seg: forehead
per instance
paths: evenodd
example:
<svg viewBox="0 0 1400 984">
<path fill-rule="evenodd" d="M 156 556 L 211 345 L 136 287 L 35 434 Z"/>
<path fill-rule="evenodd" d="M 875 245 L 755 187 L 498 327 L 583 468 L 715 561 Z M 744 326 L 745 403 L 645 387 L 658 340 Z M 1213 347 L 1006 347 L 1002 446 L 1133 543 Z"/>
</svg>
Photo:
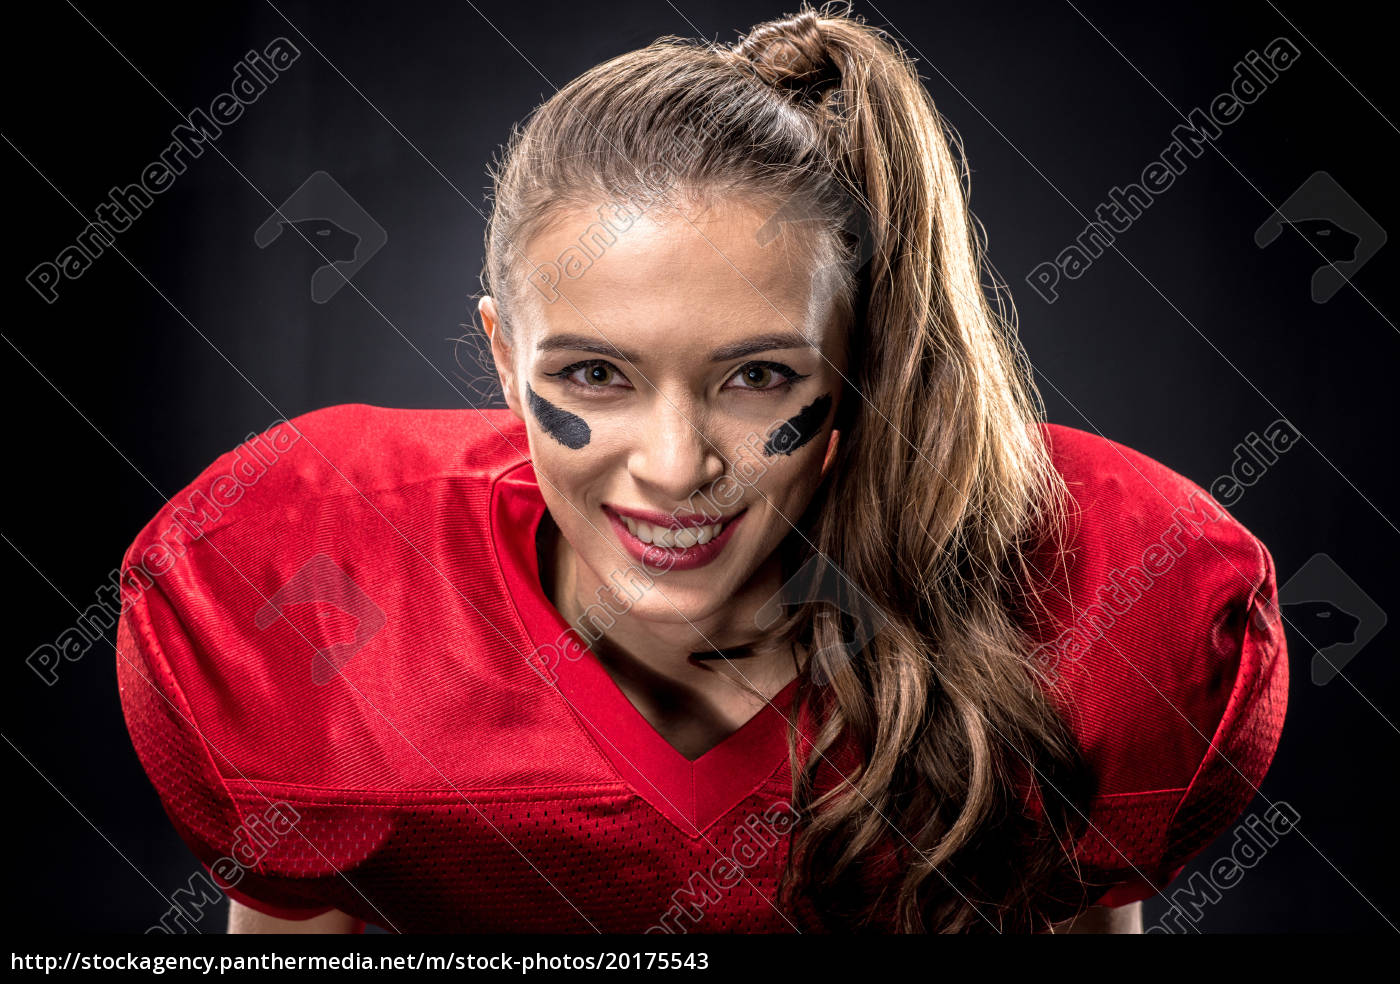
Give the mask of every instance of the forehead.
<svg viewBox="0 0 1400 984">
<path fill-rule="evenodd" d="M 831 341 L 830 298 L 820 296 L 821 277 L 814 280 L 818 228 L 814 222 L 776 224 L 769 220 L 777 209 L 739 199 L 635 218 L 627 228 L 603 229 L 597 207 L 564 212 L 524 247 L 527 268 L 538 272 L 523 288 L 533 336 L 577 331 L 597 338 L 599 332 L 622 347 L 664 345 L 668 351 L 705 350 L 758 333 L 797 331 L 820 349 Z"/>
</svg>

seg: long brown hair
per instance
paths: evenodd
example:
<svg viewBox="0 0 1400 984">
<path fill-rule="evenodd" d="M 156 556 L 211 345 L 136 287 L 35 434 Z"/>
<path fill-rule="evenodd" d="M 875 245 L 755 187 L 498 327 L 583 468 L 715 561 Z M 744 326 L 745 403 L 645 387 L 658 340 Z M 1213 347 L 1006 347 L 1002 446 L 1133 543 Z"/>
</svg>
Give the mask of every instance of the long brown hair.
<svg viewBox="0 0 1400 984">
<path fill-rule="evenodd" d="M 879 609 L 879 632 L 851 653 L 852 618 L 813 604 L 795 606 L 771 631 L 770 640 L 791 640 L 814 654 L 802 671 L 797 700 L 821 725 L 806 756 L 791 730 L 793 805 L 800 817 L 780 891 L 791 907 L 806 906 L 824 928 L 938 931 L 1042 929 L 1084 906 L 1070 848 L 1081 829 L 1093 783 L 1066 725 L 1035 680 L 1030 639 L 1016 613 L 1036 597 L 1033 550 L 1060 529 L 1066 492 L 1037 426 L 1043 412 L 1002 290 L 984 290 L 982 243 L 967 208 L 960 142 L 939 116 L 912 63 L 892 38 L 831 4 L 757 26 L 734 46 L 667 37 L 596 66 L 558 91 L 513 132 L 495 179 L 482 286 L 495 297 L 506 333 L 529 280 L 518 249 L 563 209 L 609 202 L 669 203 L 676 194 L 734 196 L 820 218 L 816 263 L 835 262 L 837 295 L 850 322 L 849 382 L 836 465 L 781 550 L 791 569 L 816 551 L 836 565 L 841 584 Z M 840 747 L 855 754 L 834 783 L 821 779 Z"/>
</svg>

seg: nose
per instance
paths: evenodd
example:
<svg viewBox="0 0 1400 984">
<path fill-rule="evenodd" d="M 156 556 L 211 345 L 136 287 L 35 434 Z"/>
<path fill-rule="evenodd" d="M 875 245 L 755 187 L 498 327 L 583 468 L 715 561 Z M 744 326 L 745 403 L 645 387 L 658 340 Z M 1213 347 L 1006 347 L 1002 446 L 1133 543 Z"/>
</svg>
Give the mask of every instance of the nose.
<svg viewBox="0 0 1400 984">
<path fill-rule="evenodd" d="M 634 480 L 654 497 L 657 505 L 683 506 L 693 494 L 726 473 L 725 457 L 706 437 L 703 420 L 686 408 L 661 400 L 646 424 L 638 429 L 635 446 L 629 459 L 629 471 Z"/>
</svg>

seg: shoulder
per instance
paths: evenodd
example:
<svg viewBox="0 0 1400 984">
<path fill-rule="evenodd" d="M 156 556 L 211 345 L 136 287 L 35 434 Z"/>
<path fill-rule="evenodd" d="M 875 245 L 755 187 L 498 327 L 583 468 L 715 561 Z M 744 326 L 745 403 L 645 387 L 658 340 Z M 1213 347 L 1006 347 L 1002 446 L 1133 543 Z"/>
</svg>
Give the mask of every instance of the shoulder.
<svg viewBox="0 0 1400 984">
<path fill-rule="evenodd" d="M 524 429 L 509 411 L 420 411 L 344 404 L 278 422 L 221 455 L 165 503 L 127 549 L 121 567 L 124 618 L 167 653 L 177 678 L 205 691 L 230 677 L 277 676 L 276 695 L 296 693 L 279 674 L 289 673 L 292 652 L 303 654 L 297 670 L 313 668 L 319 652 L 341 653 L 385 625 L 387 612 L 411 611 L 414 591 L 420 605 L 441 605 L 452 584 L 439 573 L 444 564 L 472 565 L 472 580 L 485 591 L 494 565 L 488 506 L 495 481 L 527 460 Z"/>
<path fill-rule="evenodd" d="M 295 918 L 326 910 L 327 885 L 380 847 L 392 826 L 387 803 L 430 801 L 445 781 L 459 788 L 549 786 L 597 775 L 596 755 L 579 743 L 563 748 L 555 736 L 570 727 L 568 707 L 546 695 L 528 660 L 530 642 L 502 577 L 490 512 L 495 495 L 529 459 L 524 427 L 508 410 L 414 411 L 338 405 L 280 423 L 220 456 L 162 508 L 127 550 L 122 567 L 122 611 L 117 630 L 117 676 L 123 713 L 135 751 L 181 837 L 208 867 L 239 851 L 243 817 L 354 831 L 309 851 L 304 837 L 283 837 L 239 883 L 249 891 L 235 897 L 271 915 Z M 518 754 L 498 754 L 506 734 Z"/>
<path fill-rule="evenodd" d="M 317 640 L 364 629 L 366 621 L 383 618 L 369 607 L 382 610 L 398 603 L 407 581 L 445 562 L 440 550 L 443 528 L 451 526 L 454 546 L 483 561 L 490 557 L 489 501 L 494 482 L 529 459 L 525 429 L 509 410 L 395 410 L 362 405 L 328 407 L 271 425 L 215 459 L 163 505 L 126 550 L 121 566 L 123 590 L 139 617 L 166 615 L 162 629 L 204 633 L 206 643 L 225 643 L 248 659 L 268 653 L 269 643 L 285 633 Z M 295 605 L 312 626 L 293 625 L 277 612 Z"/>
<path fill-rule="evenodd" d="M 1131 885 L 1113 895 L 1112 905 L 1151 895 L 1249 806 L 1277 748 L 1286 707 L 1288 671 L 1272 558 L 1265 546 L 1198 483 L 1126 445 L 1068 427 L 1047 424 L 1045 432 L 1053 460 L 1069 491 L 1064 527 L 1037 551 L 1033 563 L 1040 576 L 1034 626 L 1036 667 L 1066 718 L 1099 783 L 1091 830 L 1080 856 L 1087 867 L 1126 872 Z"/>
<path fill-rule="evenodd" d="M 360 766 L 379 743 L 385 725 L 374 713 L 438 674 L 463 687 L 495 687 L 510 669 L 503 660 L 497 676 L 482 667 L 513 635 L 489 514 L 494 483 L 527 460 L 524 429 L 509 411 L 403 411 L 340 405 L 281 422 L 219 457 L 165 504 L 127 550 L 121 568 L 122 608 L 118 670 L 129 728 L 138 743 L 179 734 L 212 778 L 228 773 L 232 762 L 266 777 L 312 782 Z M 216 766 L 191 736 L 190 727 L 229 757 Z M 449 670 L 466 660 L 479 672 L 467 679 Z M 385 765 L 382 780 L 392 784 L 396 774 Z"/>
<path fill-rule="evenodd" d="M 264 666 L 284 634 L 288 648 L 364 633 L 389 610 L 403 610 L 414 579 L 420 603 L 452 589 L 441 568 L 464 563 L 491 570 L 490 496 L 495 482 L 529 460 L 524 426 L 507 410 L 420 411 L 344 404 L 278 422 L 219 457 L 165 503 L 125 552 L 122 565 L 123 600 L 133 622 L 145 621 L 165 639 L 187 638 L 202 645 L 204 662 L 188 671 L 215 672 L 214 659 L 249 672 L 255 659 Z M 281 615 L 290 608 L 300 609 L 305 626 Z M 480 572 L 472 580 L 485 589 Z"/>
<path fill-rule="evenodd" d="M 403 410 L 351 404 L 328 407 L 278 422 L 216 458 L 184 488 L 173 495 L 136 538 L 127 556 L 128 564 L 141 565 L 143 550 L 152 550 L 151 562 L 161 563 L 166 533 L 174 526 L 188 537 L 203 536 L 266 513 L 307 508 L 331 509 L 346 502 L 431 480 L 489 481 L 528 456 L 524 427 L 508 410 Z"/>
</svg>

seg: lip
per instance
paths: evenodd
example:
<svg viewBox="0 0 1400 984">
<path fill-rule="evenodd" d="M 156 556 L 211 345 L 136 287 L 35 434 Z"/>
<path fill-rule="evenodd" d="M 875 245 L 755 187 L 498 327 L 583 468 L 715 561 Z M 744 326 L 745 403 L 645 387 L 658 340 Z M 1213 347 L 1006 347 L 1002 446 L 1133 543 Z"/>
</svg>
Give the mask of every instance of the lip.
<svg viewBox="0 0 1400 984">
<path fill-rule="evenodd" d="M 602 508 L 622 545 L 635 560 L 649 567 L 663 571 L 689 570 L 708 565 L 719 555 L 746 513 L 746 508 L 726 519 L 705 517 L 701 514 L 679 514 L 675 516 L 629 510 L 621 511 L 605 504 Z M 671 530 L 723 522 L 724 526 L 719 534 L 707 543 L 684 548 L 668 548 L 645 543 L 630 532 L 620 514 Z"/>
</svg>

